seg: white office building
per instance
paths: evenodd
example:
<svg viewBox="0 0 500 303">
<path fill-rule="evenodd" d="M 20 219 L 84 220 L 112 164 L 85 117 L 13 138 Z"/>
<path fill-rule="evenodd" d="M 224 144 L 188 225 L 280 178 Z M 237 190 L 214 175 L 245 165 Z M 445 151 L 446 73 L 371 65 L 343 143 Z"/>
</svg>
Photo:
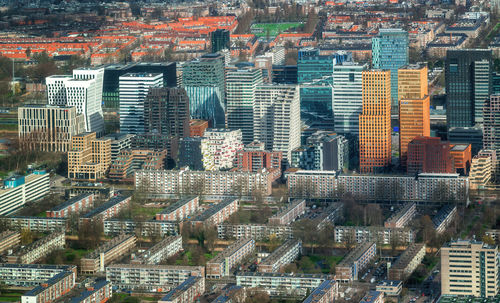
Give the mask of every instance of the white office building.
<svg viewBox="0 0 500 303">
<path fill-rule="evenodd" d="M 42 198 L 49 193 L 50 185 L 50 181 L 49 174 L 44 171 L 36 171 L 36 172 L 27 176 L 12 176 L 4 180 L 3 187 L 0 188 L 0 215 L 7 215 L 21 208 L 27 202 L 37 200 Z"/>
<path fill-rule="evenodd" d="M 226 76 L 227 115 L 227 127 L 233 130 L 240 129 L 242 133 L 242 139 L 244 144 L 248 144 L 252 142 L 254 133 L 253 112 L 255 101 L 255 90 L 257 86 L 263 83 L 262 74 L 262 70 L 253 68 L 246 68 L 244 69 L 228 69 Z"/>
<path fill-rule="evenodd" d="M 137 134 L 144 133 L 144 101 L 148 93 L 150 87 L 163 87 L 163 73 L 129 73 L 119 77 L 119 90 L 120 106 L 119 110 L 120 118 L 120 130 L 122 133 Z"/>
<path fill-rule="evenodd" d="M 361 65 L 351 62 L 344 62 L 341 64 L 333 66 L 333 106 L 334 124 L 336 133 L 347 134 L 345 133 L 359 134 L 359 116 L 362 111 L 362 71 L 367 69 L 367 65 Z"/>
<path fill-rule="evenodd" d="M 300 146 L 301 131 L 300 114 L 300 97 L 299 86 L 295 85 L 286 85 L 264 84 L 257 86 L 255 96 L 254 119 L 254 139 L 264 143 L 265 149 L 275 152 L 280 150 L 283 154 L 283 158 L 289 167 L 291 157 L 292 150 Z"/>
</svg>

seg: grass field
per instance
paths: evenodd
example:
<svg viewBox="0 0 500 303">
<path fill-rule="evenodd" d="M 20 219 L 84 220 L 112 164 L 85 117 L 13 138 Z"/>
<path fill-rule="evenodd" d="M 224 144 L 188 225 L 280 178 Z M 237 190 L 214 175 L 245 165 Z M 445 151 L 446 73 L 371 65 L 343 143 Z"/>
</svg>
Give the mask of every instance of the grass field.
<svg viewBox="0 0 500 303">
<path fill-rule="evenodd" d="M 148 207 L 138 206 L 140 207 L 134 207 L 132 211 L 132 215 L 135 217 L 136 216 L 143 216 L 154 217 L 157 213 L 161 212 L 162 208 L 158 208 Z"/>
<path fill-rule="evenodd" d="M 21 299 L 22 293 L 12 292 L 2 292 L 2 294 L 0 296 L 0 302 L 16 302 L 21 301 Z"/>
<path fill-rule="evenodd" d="M 269 37 L 272 38 L 276 37 L 279 33 L 287 31 L 291 29 L 303 26 L 303 23 L 299 22 L 292 22 L 288 23 L 265 23 L 253 24 L 251 27 L 251 33 L 254 34 L 259 37 L 266 37 L 269 33 Z"/>
</svg>

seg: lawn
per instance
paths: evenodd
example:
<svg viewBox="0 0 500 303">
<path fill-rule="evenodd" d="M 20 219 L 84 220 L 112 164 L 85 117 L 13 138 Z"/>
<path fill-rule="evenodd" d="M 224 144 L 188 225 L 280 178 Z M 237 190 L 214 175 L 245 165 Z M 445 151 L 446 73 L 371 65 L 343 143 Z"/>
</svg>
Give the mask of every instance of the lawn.
<svg viewBox="0 0 500 303">
<path fill-rule="evenodd" d="M 3 302 L 16 302 L 21 301 L 21 299 L 22 293 L 10 292 L 5 292 L 0 295 L 0 301 Z"/>
<path fill-rule="evenodd" d="M 132 212 L 132 216 L 134 217 L 138 216 L 155 217 L 156 214 L 161 212 L 163 208 L 146 207 L 140 206 L 136 206 L 138 207 L 133 207 Z"/>
<path fill-rule="evenodd" d="M 310 255 L 308 256 L 304 256 L 299 260 L 298 265 L 299 269 L 305 273 L 314 273 L 318 272 L 318 270 L 325 274 L 330 273 L 332 268 L 344 258 L 342 256 L 322 255 Z"/>
<path fill-rule="evenodd" d="M 279 33 L 283 32 L 299 27 L 303 26 L 303 23 L 299 22 L 290 22 L 288 23 L 263 23 L 253 24 L 251 27 L 251 33 L 259 37 L 266 37 L 269 33 L 269 37 L 272 38 L 276 37 Z"/>
</svg>

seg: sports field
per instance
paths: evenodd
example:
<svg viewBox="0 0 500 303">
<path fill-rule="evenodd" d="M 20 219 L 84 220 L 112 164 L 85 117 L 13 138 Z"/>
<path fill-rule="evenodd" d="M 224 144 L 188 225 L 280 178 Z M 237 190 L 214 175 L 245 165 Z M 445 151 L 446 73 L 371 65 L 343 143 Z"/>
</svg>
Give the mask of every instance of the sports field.
<svg viewBox="0 0 500 303">
<path fill-rule="evenodd" d="M 269 33 L 269 37 L 272 38 L 276 37 L 280 32 L 285 32 L 291 29 L 293 29 L 299 27 L 303 25 L 303 23 L 299 22 L 291 22 L 287 23 L 265 23 L 253 24 L 251 27 L 251 33 L 254 34 L 259 37 L 266 37 Z"/>
</svg>

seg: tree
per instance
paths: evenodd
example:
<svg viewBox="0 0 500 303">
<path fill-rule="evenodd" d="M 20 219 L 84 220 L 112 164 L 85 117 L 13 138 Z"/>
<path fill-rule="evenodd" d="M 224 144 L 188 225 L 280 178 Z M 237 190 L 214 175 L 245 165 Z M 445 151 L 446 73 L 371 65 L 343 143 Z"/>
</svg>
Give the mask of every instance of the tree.
<svg viewBox="0 0 500 303">
<path fill-rule="evenodd" d="M 33 241 L 34 235 L 32 231 L 28 229 L 22 229 L 21 232 L 21 244 L 23 245 L 27 245 L 32 243 Z"/>
<path fill-rule="evenodd" d="M 431 218 L 427 215 L 423 216 L 422 216 L 420 220 L 422 233 L 423 241 L 426 243 L 430 243 L 436 236 L 436 232 L 434 228 L 434 225 Z"/>
</svg>

